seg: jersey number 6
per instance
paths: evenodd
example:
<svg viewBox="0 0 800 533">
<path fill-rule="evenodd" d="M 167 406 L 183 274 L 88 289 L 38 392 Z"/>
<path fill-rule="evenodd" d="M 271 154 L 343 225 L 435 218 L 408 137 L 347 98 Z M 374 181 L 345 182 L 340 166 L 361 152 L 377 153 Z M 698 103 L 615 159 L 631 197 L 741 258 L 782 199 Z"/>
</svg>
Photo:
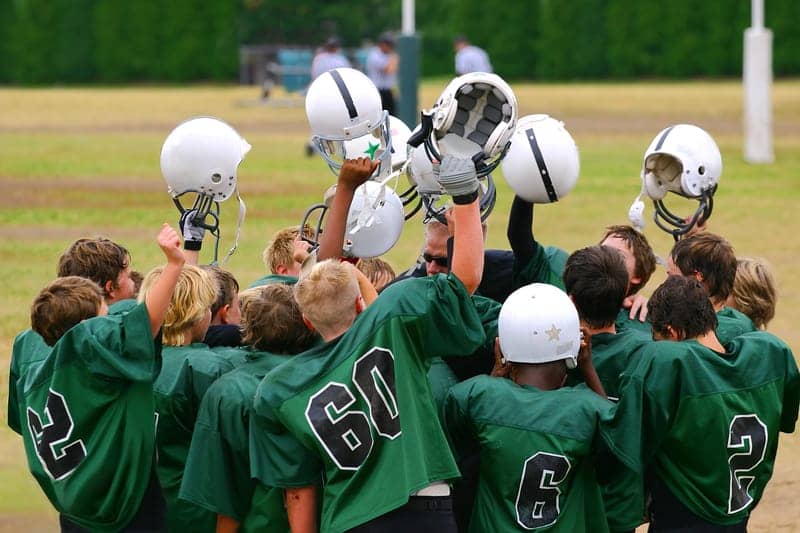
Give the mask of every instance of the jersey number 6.
<svg viewBox="0 0 800 533">
<path fill-rule="evenodd" d="M 559 484 L 565 480 L 571 467 L 569 460 L 564 456 L 542 452 L 538 452 L 526 460 L 521 477 L 516 503 L 517 522 L 525 529 L 535 529 L 551 525 L 557 520 L 560 512 L 560 493 Z"/>
<path fill-rule="evenodd" d="M 345 470 L 357 470 L 370 454 L 373 444 L 371 424 L 379 435 L 393 440 L 401 434 L 399 412 L 397 404 L 393 353 L 387 349 L 374 347 L 355 362 L 352 375 L 352 382 L 368 405 L 369 417 L 361 410 L 347 410 L 357 400 L 346 383 L 331 382 L 309 399 L 305 414 L 312 430 L 338 468 Z"/>
<path fill-rule="evenodd" d="M 79 439 L 70 443 L 67 442 L 71 436 L 74 426 L 73 420 L 63 396 L 50 388 L 44 412 L 45 416 L 49 419 L 46 425 L 37 413 L 28 406 L 27 410 L 28 426 L 32 440 L 35 446 L 38 458 L 44 469 L 52 479 L 57 481 L 66 478 L 76 469 L 86 456 L 86 451 L 83 441 Z M 56 445 L 62 445 L 59 453 L 56 449 Z"/>
</svg>

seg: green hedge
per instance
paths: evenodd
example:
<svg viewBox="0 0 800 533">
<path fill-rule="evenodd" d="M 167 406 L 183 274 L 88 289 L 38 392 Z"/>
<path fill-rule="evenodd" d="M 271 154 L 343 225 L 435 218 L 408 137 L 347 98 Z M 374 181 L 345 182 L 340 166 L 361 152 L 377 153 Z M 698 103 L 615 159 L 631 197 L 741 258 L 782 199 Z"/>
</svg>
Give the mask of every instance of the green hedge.
<svg viewBox="0 0 800 533">
<path fill-rule="evenodd" d="M 376 38 L 383 30 L 400 28 L 401 0 L 330 1 L 326 0 L 59 0 L 0 0 L 0 82 L 22 84 L 154 81 L 236 80 L 239 46 L 244 44 L 318 45 L 329 35 L 338 34 L 346 47 L 356 47 Z M 482 0 L 438 0 L 417 3 L 417 27 L 421 40 L 423 75 L 448 76 L 453 74 L 453 36 L 463 34 L 488 51 L 496 71 L 510 79 L 552 80 L 659 77 L 668 78 L 737 76 L 741 74 L 743 33 L 751 18 L 749 1 L 711 0 L 518 0 L 495 5 Z M 800 75 L 800 0 L 767 0 L 766 25 L 774 32 L 774 75 Z"/>
</svg>

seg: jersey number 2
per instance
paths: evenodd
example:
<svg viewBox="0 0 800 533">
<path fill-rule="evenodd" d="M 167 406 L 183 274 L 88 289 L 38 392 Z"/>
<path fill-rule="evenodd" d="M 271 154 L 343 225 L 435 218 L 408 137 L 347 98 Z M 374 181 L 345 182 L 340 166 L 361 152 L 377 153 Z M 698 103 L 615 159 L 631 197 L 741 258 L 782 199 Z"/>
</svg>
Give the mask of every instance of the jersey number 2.
<svg viewBox="0 0 800 533">
<path fill-rule="evenodd" d="M 728 514 L 734 514 L 748 507 L 754 501 L 749 492 L 750 487 L 755 479 L 754 470 L 763 460 L 766 452 L 768 437 L 767 426 L 754 414 L 735 416 L 730 425 L 727 447 L 729 456 L 728 461 L 730 473 L 730 485 L 728 507 Z"/>
<path fill-rule="evenodd" d="M 68 442 L 72 433 L 74 425 L 70 412 L 63 396 L 50 388 L 48 395 L 44 413 L 48 420 L 46 425 L 37 413 L 28 406 L 27 411 L 28 427 L 40 462 L 45 470 L 52 479 L 57 481 L 66 478 L 75 470 L 87 455 L 83 441 L 79 439 L 72 442 Z M 56 451 L 56 446 L 60 446 L 60 451 Z"/>
<path fill-rule="evenodd" d="M 538 452 L 525 461 L 516 502 L 517 521 L 524 529 L 535 529 L 551 525 L 557 520 L 560 512 L 560 496 L 561 492 L 558 485 L 565 480 L 571 466 L 569 460 L 564 456 L 542 452 Z"/>
<path fill-rule="evenodd" d="M 346 383 L 331 382 L 309 399 L 305 415 L 314 433 L 338 468 L 346 470 L 357 470 L 370 454 L 373 444 L 371 424 L 379 435 L 393 440 L 401 434 L 399 412 L 397 403 L 393 353 L 387 349 L 374 347 L 355 362 L 353 369 L 352 382 L 369 407 L 369 418 L 362 410 L 347 410 L 357 400 Z"/>
</svg>

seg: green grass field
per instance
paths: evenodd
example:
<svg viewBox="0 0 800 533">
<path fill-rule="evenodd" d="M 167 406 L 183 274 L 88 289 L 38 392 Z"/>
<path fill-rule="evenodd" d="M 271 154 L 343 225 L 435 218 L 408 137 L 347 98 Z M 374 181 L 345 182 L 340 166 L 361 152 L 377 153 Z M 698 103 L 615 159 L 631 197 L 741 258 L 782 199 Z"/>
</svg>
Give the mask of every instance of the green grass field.
<svg viewBox="0 0 800 533">
<path fill-rule="evenodd" d="M 308 133 L 300 96 L 280 95 L 272 103 L 259 103 L 257 88 L 202 86 L 189 88 L 0 89 L 0 285 L 3 289 L 0 313 L 0 403 L 6 404 L 9 355 L 14 334 L 28 326 L 29 303 L 40 288 L 54 276 L 58 255 L 77 237 L 103 235 L 123 243 L 132 252 L 134 268 L 145 272 L 161 260 L 154 237 L 163 220 L 174 224 L 178 218 L 159 172 L 159 150 L 166 135 L 178 122 L 195 115 L 215 115 L 233 124 L 254 147 L 240 168 L 238 185 L 249 209 L 239 248 L 227 266 L 244 286 L 264 273 L 260 255 L 270 235 L 279 228 L 298 223 L 306 207 L 317 202 L 335 178 L 320 159 L 303 156 Z M 522 114 L 545 113 L 563 120 L 581 148 L 581 179 L 572 194 L 557 204 L 537 207 L 535 230 L 540 241 L 570 250 L 596 242 L 606 224 L 625 223 L 628 207 L 640 190 L 639 171 L 644 150 L 662 127 L 684 121 L 702 126 L 714 136 L 722 150 L 724 170 L 709 227 L 732 241 L 739 255 L 766 256 L 773 265 L 779 285 L 779 310 L 769 329 L 800 351 L 800 332 L 793 326 L 800 300 L 800 273 L 793 262 L 800 256 L 800 224 L 791 212 L 800 194 L 800 81 L 780 81 L 774 85 L 773 96 L 776 163 L 762 166 L 747 165 L 742 158 L 741 85 L 735 82 L 651 83 L 635 84 L 514 85 Z M 6 428 L 4 407 L 0 426 L 0 530 L 56 530 L 56 516 L 27 472 L 20 438 Z M 793 504 L 800 471 L 800 448 L 795 435 L 783 437 L 775 475 L 751 521 L 752 531 L 792 531 L 800 528 L 800 508 Z M 420 216 L 407 222 L 401 241 L 387 256 L 398 271 L 413 263 L 421 243 L 422 228 Z M 488 247 L 506 248 L 505 224 L 512 193 L 498 177 L 498 203 L 490 221 Z M 230 246 L 236 219 L 236 206 L 229 200 L 222 206 L 223 250 Z M 644 231 L 659 255 L 667 254 L 672 239 L 650 222 Z M 426 82 L 420 93 L 421 106 L 432 104 L 445 82 Z M 686 215 L 695 203 L 671 197 L 670 209 Z M 645 292 L 649 293 L 666 275 L 659 268 Z M 203 260 L 210 260 L 211 245 L 205 245 Z"/>
</svg>

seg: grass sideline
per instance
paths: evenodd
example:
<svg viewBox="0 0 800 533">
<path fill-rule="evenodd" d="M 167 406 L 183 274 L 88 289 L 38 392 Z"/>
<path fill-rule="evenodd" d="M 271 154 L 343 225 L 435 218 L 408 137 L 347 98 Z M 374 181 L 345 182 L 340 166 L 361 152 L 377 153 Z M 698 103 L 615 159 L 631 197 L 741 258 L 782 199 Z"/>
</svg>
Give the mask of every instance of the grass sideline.
<svg viewBox="0 0 800 533">
<path fill-rule="evenodd" d="M 321 200 L 324 189 L 336 180 L 320 159 L 302 155 L 308 132 L 300 96 L 279 94 L 272 102 L 260 103 L 257 88 L 201 86 L 182 88 L 88 88 L 16 89 L 0 88 L 0 256 L 0 285 L 4 287 L 0 312 L 0 403 L 5 406 L 8 384 L 8 361 L 14 335 L 28 325 L 28 307 L 36 292 L 55 275 L 57 255 L 77 237 L 104 235 L 125 244 L 133 254 L 133 267 L 145 271 L 162 261 L 153 239 L 162 221 L 177 222 L 177 215 L 159 173 L 158 156 L 163 139 L 178 122 L 195 115 L 215 115 L 229 122 L 254 146 L 239 171 L 239 186 L 249 209 L 238 251 L 227 265 L 244 287 L 264 272 L 260 257 L 269 236 L 280 227 L 298 223 L 306 207 Z M 776 164 L 753 167 L 742 160 L 741 84 L 737 82 L 514 85 L 522 114 L 545 113 L 563 120 L 579 145 L 582 175 L 574 192 L 556 205 L 536 207 L 535 230 L 540 241 L 570 250 L 596 242 L 606 224 L 625 223 L 628 206 L 639 191 L 639 171 L 643 151 L 658 131 L 670 124 L 686 122 L 706 127 L 722 148 L 724 170 L 709 228 L 728 237 L 740 255 L 766 256 L 773 264 L 779 285 L 779 310 L 769 329 L 800 351 L 800 337 L 792 311 L 800 306 L 800 272 L 795 266 L 800 244 L 793 238 L 800 230 L 791 208 L 800 198 L 800 80 L 776 81 L 773 94 Z M 27 471 L 20 439 L 5 427 L 5 407 L 0 420 L 0 531 L 18 528 L 55 529 L 55 515 Z M 752 532 L 800 528 L 800 511 L 788 503 L 797 486 L 800 452 L 795 436 L 783 438 L 775 475 L 750 523 Z M 419 216 L 407 223 L 401 241 L 387 256 L 398 271 L 411 264 L 420 247 L 422 228 Z M 501 177 L 497 176 L 499 202 L 490 219 L 488 247 L 506 248 L 505 223 L 512 196 Z M 223 203 L 221 253 L 230 245 L 236 218 L 234 201 Z M 659 255 L 666 254 L 672 239 L 650 222 L 644 231 Z M 420 104 L 431 105 L 444 84 L 429 82 L 421 87 Z M 694 204 L 671 197 L 670 207 L 682 215 Z M 644 293 L 649 293 L 664 277 L 659 269 Z M 210 243 L 205 245 L 201 259 L 209 260 Z"/>
</svg>

